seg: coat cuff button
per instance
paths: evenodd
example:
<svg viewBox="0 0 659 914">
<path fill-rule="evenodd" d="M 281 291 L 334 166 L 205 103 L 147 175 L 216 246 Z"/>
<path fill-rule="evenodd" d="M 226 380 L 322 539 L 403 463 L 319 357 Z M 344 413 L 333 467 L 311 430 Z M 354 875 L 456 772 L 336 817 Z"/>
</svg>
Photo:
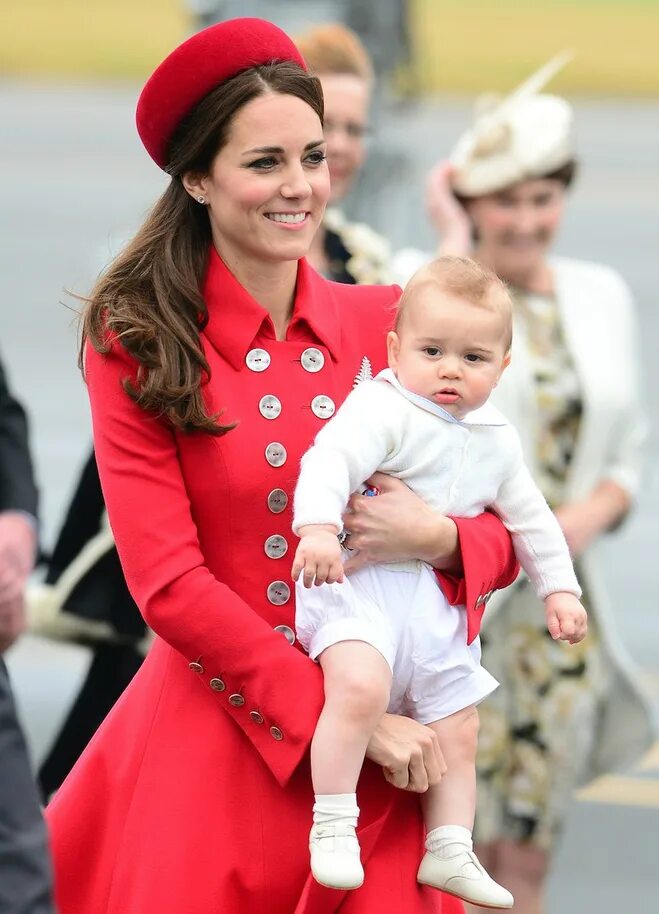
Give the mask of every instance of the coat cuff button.
<svg viewBox="0 0 659 914">
<path fill-rule="evenodd" d="M 240 707 L 245 704 L 245 700 L 243 696 L 239 693 L 235 693 L 229 696 L 229 702 L 232 706 L 236 707 Z"/>
<path fill-rule="evenodd" d="M 209 684 L 211 689 L 218 692 L 221 692 L 225 690 L 226 686 L 224 682 L 221 678 L 215 677 L 210 680 Z"/>
<path fill-rule="evenodd" d="M 252 721 L 258 724 L 264 724 L 264 719 L 260 712 L 252 710 L 249 715 Z"/>
<path fill-rule="evenodd" d="M 280 728 L 275 726 L 271 726 L 270 729 L 270 733 L 273 738 L 277 741 L 283 740 L 283 733 Z"/>
<path fill-rule="evenodd" d="M 192 671 L 200 674 L 204 672 L 204 668 L 201 663 L 197 660 L 189 663 L 189 669 Z"/>
</svg>

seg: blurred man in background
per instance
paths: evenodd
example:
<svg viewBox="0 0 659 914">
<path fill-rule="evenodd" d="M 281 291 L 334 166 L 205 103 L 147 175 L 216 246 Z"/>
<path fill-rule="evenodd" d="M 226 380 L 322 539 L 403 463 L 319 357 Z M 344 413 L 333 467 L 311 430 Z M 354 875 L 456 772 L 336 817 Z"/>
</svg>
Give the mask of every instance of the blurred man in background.
<svg viewBox="0 0 659 914">
<path fill-rule="evenodd" d="M 21 634 L 25 626 L 24 595 L 27 578 L 34 564 L 37 542 L 37 493 L 28 446 L 27 423 L 23 409 L 10 393 L 3 368 L 0 363 L 0 914 L 53 914 L 50 897 L 51 881 L 45 830 L 23 736 L 18 723 L 5 664 L 1 656 Z"/>
</svg>

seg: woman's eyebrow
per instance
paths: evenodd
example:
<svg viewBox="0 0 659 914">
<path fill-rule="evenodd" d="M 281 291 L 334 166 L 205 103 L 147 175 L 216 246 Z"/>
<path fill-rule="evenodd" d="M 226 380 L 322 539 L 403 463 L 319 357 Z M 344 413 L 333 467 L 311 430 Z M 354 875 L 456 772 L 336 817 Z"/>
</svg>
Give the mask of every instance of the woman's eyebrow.
<svg viewBox="0 0 659 914">
<path fill-rule="evenodd" d="M 257 147 L 247 150 L 241 154 L 244 155 L 261 154 L 283 154 L 285 151 L 283 147 L 277 146 L 265 146 L 261 147 Z M 324 144 L 326 141 L 321 138 L 321 139 L 307 143 L 304 148 L 305 152 Z"/>
</svg>

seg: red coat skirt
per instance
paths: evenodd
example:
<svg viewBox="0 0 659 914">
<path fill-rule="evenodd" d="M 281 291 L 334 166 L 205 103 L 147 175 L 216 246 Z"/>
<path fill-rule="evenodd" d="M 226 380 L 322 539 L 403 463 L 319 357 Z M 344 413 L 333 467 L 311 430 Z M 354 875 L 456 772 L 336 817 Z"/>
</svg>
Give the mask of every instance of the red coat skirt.
<svg viewBox="0 0 659 914">
<path fill-rule="evenodd" d="M 309 875 L 308 843 L 313 797 L 307 752 L 323 699 L 321 671 L 290 639 L 295 620 L 290 570 L 295 541 L 291 531 L 291 500 L 300 458 L 325 420 L 342 401 L 367 358 L 374 373 L 385 366 L 385 338 L 397 293 L 393 288 L 350 287 L 326 282 L 301 261 L 294 312 L 285 340 L 277 341 L 269 315 L 247 294 L 211 250 L 205 291 L 210 319 L 202 337 L 211 372 L 204 392 L 210 409 L 223 412 L 221 422 L 238 421 L 236 429 L 222 437 L 177 432 L 164 420 L 141 411 L 125 394 L 121 380 L 135 376 L 135 365 L 118 342 L 105 354 L 87 352 L 87 376 L 92 407 L 95 446 L 106 503 L 129 588 L 157 638 L 145 662 L 48 808 L 60 914 L 384 914 L 456 914 L 460 904 L 415 882 L 424 837 L 417 796 L 390 787 L 377 767 L 366 762 L 358 787 L 361 841 L 366 873 L 365 886 L 349 894 L 320 887 Z M 459 523 L 465 580 L 443 582 L 455 601 L 467 603 L 471 620 L 479 620 L 486 592 L 508 583 L 516 571 L 509 538 L 497 518 L 485 516 Z"/>
</svg>

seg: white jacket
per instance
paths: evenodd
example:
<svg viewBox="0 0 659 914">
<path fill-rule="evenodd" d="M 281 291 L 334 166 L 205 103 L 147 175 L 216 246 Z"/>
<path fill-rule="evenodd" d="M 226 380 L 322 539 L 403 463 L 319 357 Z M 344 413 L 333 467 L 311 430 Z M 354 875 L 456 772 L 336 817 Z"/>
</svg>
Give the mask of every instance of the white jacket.
<svg viewBox="0 0 659 914">
<path fill-rule="evenodd" d="M 513 535 L 516 554 L 541 599 L 559 590 L 581 595 L 563 535 L 554 516 L 524 464 L 519 436 L 498 410 L 488 403 L 459 421 L 432 402 L 401 387 L 392 371 L 386 369 L 375 378 L 356 385 L 334 417 L 318 432 L 314 445 L 303 457 L 294 500 L 294 533 L 307 524 L 332 524 L 342 530 L 342 515 L 351 494 L 377 470 L 401 479 L 430 506 L 440 513 L 472 518 L 489 507 L 493 508 Z"/>
<path fill-rule="evenodd" d="M 583 408 L 578 439 L 567 480 L 566 501 L 586 498 L 602 480 L 614 480 L 633 497 L 639 491 L 642 450 L 648 429 L 639 375 L 640 354 L 636 315 L 630 292 L 619 274 L 605 266 L 557 257 L 551 261 L 563 330 L 581 385 Z M 650 707 L 638 685 L 634 669 L 616 629 L 601 568 L 597 542 L 579 560 L 580 580 L 589 598 L 589 607 L 610 662 L 611 679 L 589 775 L 627 766 L 651 743 Z M 523 325 L 515 321 L 511 362 L 503 375 L 491 399 L 519 432 L 526 463 L 533 475 L 536 469 L 535 439 L 538 414 L 533 377 Z M 483 619 L 483 628 L 506 600 L 506 591 L 494 593 Z"/>
</svg>

